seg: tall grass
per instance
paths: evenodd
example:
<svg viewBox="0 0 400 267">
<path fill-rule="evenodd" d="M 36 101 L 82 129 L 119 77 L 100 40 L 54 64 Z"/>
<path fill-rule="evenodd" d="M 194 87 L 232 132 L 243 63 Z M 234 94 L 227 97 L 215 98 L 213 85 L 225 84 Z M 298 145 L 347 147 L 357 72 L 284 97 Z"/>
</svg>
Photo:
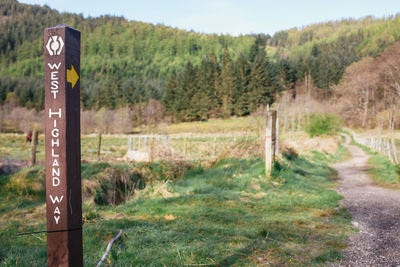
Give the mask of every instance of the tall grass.
<svg viewBox="0 0 400 267">
<path fill-rule="evenodd" d="M 350 219 L 346 211 L 340 208 L 338 202 L 342 198 L 333 189 L 335 172 L 317 158 L 311 160 L 295 155 L 286 155 L 281 162 L 275 163 L 271 178 L 265 178 L 263 160 L 259 158 L 245 159 L 222 159 L 209 169 L 199 167 L 190 169 L 182 178 L 177 178 L 170 182 L 163 180 L 150 184 L 130 201 L 117 206 L 98 206 L 88 203 L 84 204 L 84 259 L 86 267 L 95 265 L 101 257 L 108 242 L 121 228 L 125 231 L 121 239 L 115 243 L 109 256 L 107 264 L 111 266 L 227 266 L 231 265 L 242 266 L 268 265 L 277 266 L 295 265 L 300 266 L 313 266 L 324 265 L 341 257 L 340 250 L 345 247 L 345 240 L 348 233 Z M 3 241 L 0 251 L 0 263 L 6 266 L 44 266 L 46 261 L 45 235 L 40 235 L 14 238 L 14 234 L 21 231 L 29 231 L 45 228 L 45 221 L 39 218 L 30 221 L 15 217 L 6 221 L 0 220 L 0 237 Z M 83 173 L 96 175 L 108 166 L 94 166 L 90 168 L 88 164 Z"/>
</svg>

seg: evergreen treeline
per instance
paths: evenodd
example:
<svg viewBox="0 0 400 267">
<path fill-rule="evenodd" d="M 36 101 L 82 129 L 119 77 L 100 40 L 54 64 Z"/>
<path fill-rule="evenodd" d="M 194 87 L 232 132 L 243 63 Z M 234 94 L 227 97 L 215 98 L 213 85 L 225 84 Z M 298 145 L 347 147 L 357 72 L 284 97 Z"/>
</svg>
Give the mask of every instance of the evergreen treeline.
<svg viewBox="0 0 400 267">
<path fill-rule="evenodd" d="M 186 64 L 185 68 L 177 74 L 173 73 L 170 75 L 163 100 L 167 114 L 183 121 L 198 120 L 205 120 L 210 117 L 228 117 L 233 115 L 244 116 L 254 111 L 260 106 L 264 106 L 273 102 L 275 95 L 289 84 L 294 85 L 296 78 L 294 70 L 287 60 L 279 59 L 270 60 L 265 54 L 265 44 L 259 36 L 251 48 L 248 56 L 241 54 L 237 60 L 233 61 L 226 46 L 222 58 L 219 62 L 214 54 L 209 55 L 204 58 L 199 66 L 194 66 L 190 63 Z"/>
<path fill-rule="evenodd" d="M 377 55 L 389 44 L 400 40 L 400 16 L 377 19 L 369 17 L 359 20 L 346 20 L 312 25 L 301 30 L 295 29 L 278 32 L 273 36 L 265 35 L 250 35 L 235 37 L 227 35 L 205 34 L 190 32 L 160 25 L 129 21 L 121 17 L 104 16 L 96 18 L 85 18 L 79 14 L 60 13 L 45 6 L 19 4 L 16 0 L 0 0 L 0 105 L 8 101 L 16 102 L 21 106 L 38 110 L 43 109 L 43 28 L 59 24 L 66 24 L 82 31 L 81 56 L 81 100 L 83 109 L 117 108 L 145 103 L 150 99 L 163 100 L 167 114 L 179 120 L 204 120 L 210 117 L 226 117 L 232 115 L 246 115 L 256 110 L 258 106 L 273 102 L 275 94 L 283 90 L 295 87 L 297 82 L 311 76 L 312 84 L 321 89 L 328 89 L 339 82 L 347 66 L 365 56 Z"/>
</svg>

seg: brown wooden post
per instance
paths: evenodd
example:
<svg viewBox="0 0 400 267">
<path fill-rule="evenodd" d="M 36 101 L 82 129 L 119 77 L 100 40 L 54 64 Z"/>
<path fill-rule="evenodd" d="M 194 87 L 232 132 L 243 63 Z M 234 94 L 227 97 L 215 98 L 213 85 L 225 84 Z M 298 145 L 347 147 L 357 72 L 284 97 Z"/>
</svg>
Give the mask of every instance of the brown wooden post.
<svg viewBox="0 0 400 267">
<path fill-rule="evenodd" d="M 31 166 L 35 166 L 36 164 L 36 155 L 38 140 L 38 131 L 34 130 L 32 134 L 31 151 Z"/>
<path fill-rule="evenodd" d="M 47 233 L 47 266 L 70 266 L 78 267 L 83 266 L 82 237 L 82 210 L 81 187 L 81 162 L 80 139 L 80 84 L 79 80 L 80 66 L 80 32 L 65 25 L 59 25 L 44 30 L 45 88 L 45 135 L 46 157 L 46 195 Z"/>
<path fill-rule="evenodd" d="M 268 176 L 271 174 L 272 164 L 273 160 L 274 162 L 275 152 L 274 139 L 276 136 L 275 126 L 276 124 L 276 111 L 271 110 L 267 110 L 266 118 L 265 141 L 265 175 Z"/>
<path fill-rule="evenodd" d="M 274 162 L 275 161 L 277 145 L 277 111 L 275 110 L 271 110 L 270 113 L 271 118 L 272 122 L 272 133 L 271 137 L 272 141 L 271 147 L 272 151 L 272 162 Z"/>
</svg>

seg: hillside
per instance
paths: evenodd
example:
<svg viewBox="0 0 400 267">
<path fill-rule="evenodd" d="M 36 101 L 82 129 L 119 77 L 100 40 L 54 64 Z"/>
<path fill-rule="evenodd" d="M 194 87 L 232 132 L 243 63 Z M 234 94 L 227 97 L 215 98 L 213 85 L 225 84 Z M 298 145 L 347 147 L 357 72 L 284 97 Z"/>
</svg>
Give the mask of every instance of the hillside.
<svg viewBox="0 0 400 267">
<path fill-rule="evenodd" d="M 96 18 L 86 18 L 78 14 L 60 13 L 45 6 L 19 4 L 16 0 L 0 0 L 0 104 L 10 104 L 38 110 L 43 109 L 43 36 L 43 28 L 63 23 L 82 31 L 82 67 L 81 74 L 82 106 L 84 110 L 115 109 L 127 107 L 142 114 L 149 99 L 161 100 L 165 108 L 165 114 L 176 120 L 184 121 L 203 120 L 213 117 L 243 116 L 254 112 L 260 106 L 273 103 L 280 92 L 294 88 L 303 81 L 320 89 L 330 90 L 340 82 L 347 66 L 368 56 L 377 56 L 389 45 L 400 40 L 400 15 L 379 19 L 368 17 L 360 19 L 349 19 L 311 25 L 306 27 L 278 32 L 273 36 L 263 34 L 234 37 L 227 35 L 204 34 L 186 31 L 161 25 L 155 25 L 127 20 L 121 17 L 104 16 Z"/>
</svg>

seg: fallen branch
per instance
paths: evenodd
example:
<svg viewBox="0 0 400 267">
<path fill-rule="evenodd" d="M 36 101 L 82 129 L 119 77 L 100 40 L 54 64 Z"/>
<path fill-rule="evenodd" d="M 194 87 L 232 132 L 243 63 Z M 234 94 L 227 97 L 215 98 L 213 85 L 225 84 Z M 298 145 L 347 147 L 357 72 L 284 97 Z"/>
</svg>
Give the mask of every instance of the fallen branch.
<svg viewBox="0 0 400 267">
<path fill-rule="evenodd" d="M 120 230 L 117 236 L 116 236 L 109 242 L 105 253 L 97 265 L 97 267 L 100 267 L 102 263 L 106 260 L 107 257 L 110 252 L 112 244 L 120 237 L 123 231 L 121 228 Z"/>
</svg>

